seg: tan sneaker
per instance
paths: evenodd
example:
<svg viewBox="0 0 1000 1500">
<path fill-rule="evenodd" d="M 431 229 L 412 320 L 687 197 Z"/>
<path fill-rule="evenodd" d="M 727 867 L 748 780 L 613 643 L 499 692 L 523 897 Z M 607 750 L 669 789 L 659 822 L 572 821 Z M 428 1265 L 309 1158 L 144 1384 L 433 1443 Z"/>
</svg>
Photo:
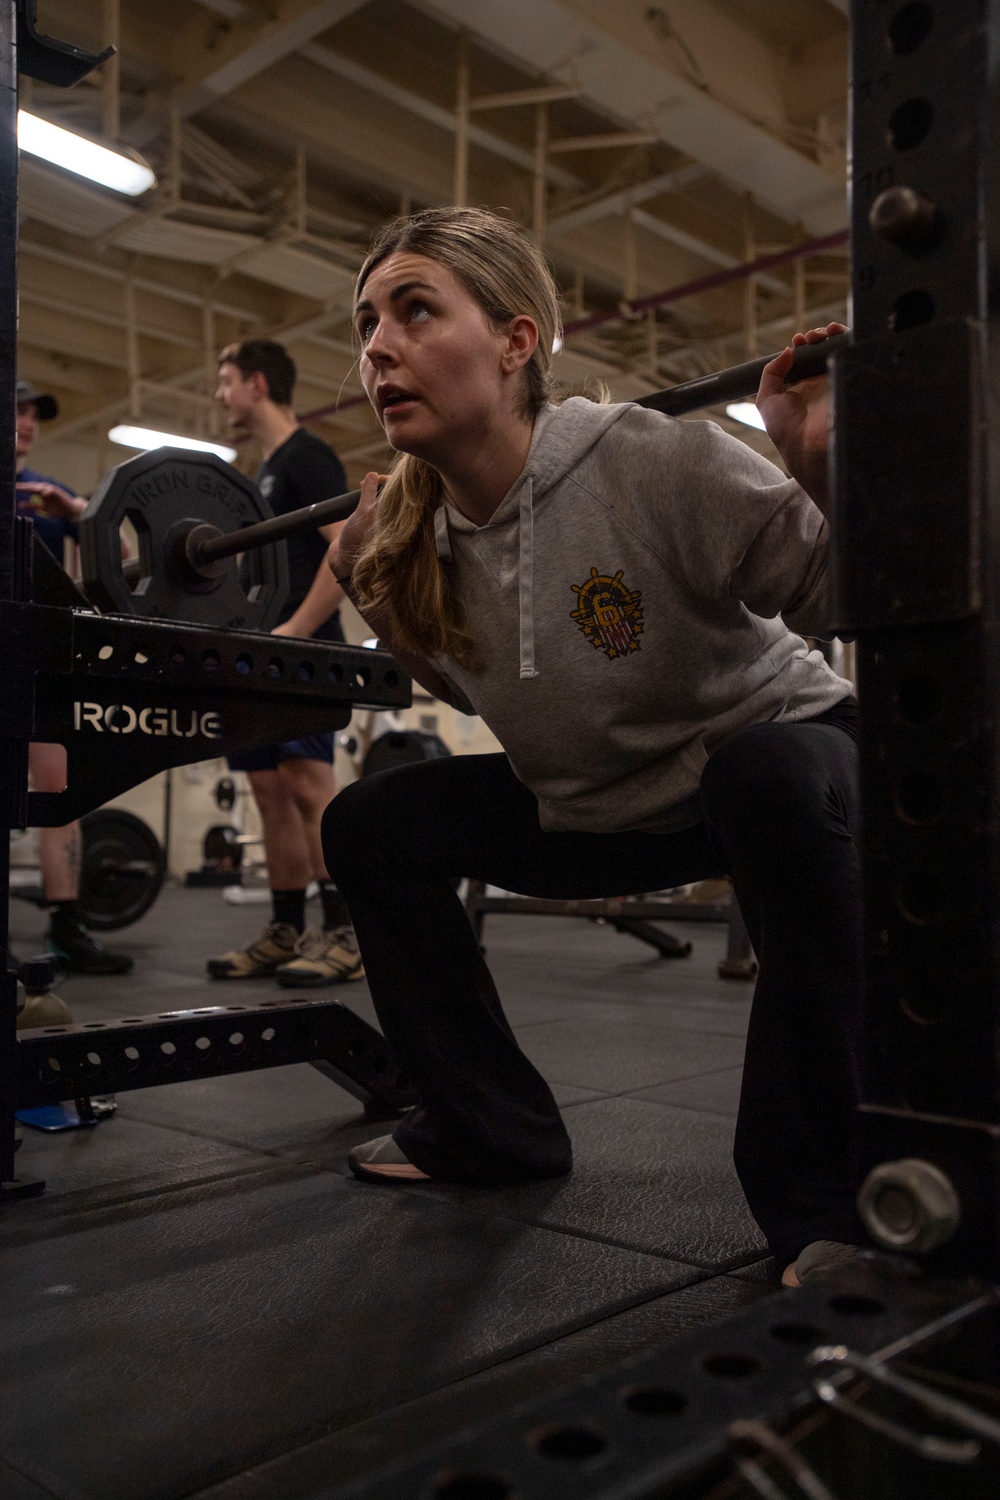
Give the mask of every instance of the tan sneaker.
<svg viewBox="0 0 1000 1500">
<path fill-rule="evenodd" d="M 296 957 L 279 968 L 277 977 L 282 986 L 293 988 L 313 988 L 364 978 L 364 969 L 353 928 L 347 925 L 325 930 L 307 929 L 296 944 Z"/>
<path fill-rule="evenodd" d="M 218 958 L 209 960 L 206 966 L 209 976 L 218 979 L 244 979 L 270 976 L 296 954 L 299 935 L 292 924 L 272 921 L 259 936 L 243 950 L 233 950 Z"/>
<path fill-rule="evenodd" d="M 33 993 L 28 995 L 22 1008 L 17 1012 L 16 1027 L 17 1031 L 41 1028 L 54 1027 L 73 1024 L 73 1016 L 65 1002 L 55 994 L 50 991 L 43 993 Z"/>
</svg>

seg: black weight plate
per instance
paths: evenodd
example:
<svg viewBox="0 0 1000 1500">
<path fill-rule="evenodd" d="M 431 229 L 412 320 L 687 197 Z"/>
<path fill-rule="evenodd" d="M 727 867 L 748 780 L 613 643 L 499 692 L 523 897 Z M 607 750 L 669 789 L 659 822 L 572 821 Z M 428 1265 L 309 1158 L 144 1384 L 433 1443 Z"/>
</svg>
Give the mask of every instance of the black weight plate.
<svg viewBox="0 0 1000 1500">
<path fill-rule="evenodd" d="M 138 920 L 154 902 L 162 886 L 166 871 L 166 854 L 154 833 L 142 819 L 122 809 L 104 808 L 86 814 L 81 820 L 83 846 L 78 910 L 86 928 L 102 931 L 116 930 Z"/>
<path fill-rule="evenodd" d="M 445 744 L 437 735 L 415 730 L 385 732 L 372 742 L 363 762 L 362 775 L 366 776 L 407 764 L 449 756 L 451 752 Z"/>
<path fill-rule="evenodd" d="M 212 825 L 207 829 L 203 839 L 203 858 L 206 866 L 220 870 L 238 871 L 242 863 L 243 847 L 239 841 L 239 831 L 232 825 Z"/>
<path fill-rule="evenodd" d="M 124 615 L 178 620 L 224 628 L 268 631 L 277 622 L 289 591 L 286 543 L 274 543 L 246 554 L 241 567 L 236 557 L 213 579 L 188 581 L 169 566 L 168 532 L 179 523 L 205 522 L 226 533 L 271 517 L 272 511 L 254 484 L 217 456 L 164 447 L 122 463 L 104 478 L 79 522 L 82 579 L 86 595 L 99 610 Z M 142 576 L 132 585 L 123 573 L 120 551 L 120 527 L 126 519 L 134 526 L 139 542 Z"/>
</svg>

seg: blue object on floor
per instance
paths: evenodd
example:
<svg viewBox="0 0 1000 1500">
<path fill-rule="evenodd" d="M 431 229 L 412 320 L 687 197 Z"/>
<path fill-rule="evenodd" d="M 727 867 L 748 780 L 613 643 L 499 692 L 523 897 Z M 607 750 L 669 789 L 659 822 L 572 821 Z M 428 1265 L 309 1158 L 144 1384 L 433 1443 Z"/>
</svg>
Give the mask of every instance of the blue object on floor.
<svg viewBox="0 0 1000 1500">
<path fill-rule="evenodd" d="M 15 1112 L 17 1120 L 33 1128 L 48 1132 L 58 1132 L 92 1127 L 114 1114 L 117 1107 L 112 1101 L 94 1099 L 28 1109 Z"/>
</svg>

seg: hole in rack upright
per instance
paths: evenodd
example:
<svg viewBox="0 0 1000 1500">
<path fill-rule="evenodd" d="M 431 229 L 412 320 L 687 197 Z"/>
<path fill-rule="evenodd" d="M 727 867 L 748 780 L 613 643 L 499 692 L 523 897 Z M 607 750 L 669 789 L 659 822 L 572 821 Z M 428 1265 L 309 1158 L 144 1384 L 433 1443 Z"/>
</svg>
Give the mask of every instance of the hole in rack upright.
<svg viewBox="0 0 1000 1500">
<path fill-rule="evenodd" d="M 567 1424 L 561 1424 L 543 1428 L 531 1434 L 529 1440 L 541 1457 L 562 1461 L 581 1461 L 595 1457 L 607 1449 L 607 1441 L 602 1435 L 588 1428 Z"/>
<path fill-rule="evenodd" d="M 925 0 L 912 0 L 898 11 L 889 22 L 888 35 L 890 45 L 896 56 L 908 56 L 917 51 L 930 34 L 934 24 L 934 14 L 932 6 Z"/>
<path fill-rule="evenodd" d="M 895 706 L 900 718 L 915 727 L 929 723 L 939 715 L 943 704 L 944 690 L 942 682 L 929 676 L 915 676 L 904 679 L 895 693 Z"/>
<path fill-rule="evenodd" d="M 659 1387 L 636 1387 L 625 1391 L 622 1397 L 623 1403 L 630 1412 L 647 1417 L 659 1417 L 681 1415 L 689 1405 L 688 1398 L 676 1391 Z"/>
<path fill-rule="evenodd" d="M 884 1314 L 886 1310 L 885 1305 L 877 1299 L 860 1294 L 837 1294 L 830 1298 L 828 1305 L 835 1311 L 848 1316 L 872 1317 Z"/>
<path fill-rule="evenodd" d="M 890 331 L 902 332 L 931 323 L 936 315 L 936 300 L 928 290 L 917 288 L 902 294 L 895 302 L 889 319 Z"/>
<path fill-rule="evenodd" d="M 781 1343 L 798 1347 L 815 1347 L 829 1342 L 829 1336 L 826 1331 L 806 1323 L 790 1321 L 773 1325 L 769 1331 L 771 1337 Z"/>
<path fill-rule="evenodd" d="M 894 799 L 897 815 L 901 820 L 919 826 L 937 821 L 943 814 L 947 801 L 945 785 L 939 777 L 929 772 L 915 771 L 899 777 L 894 789 Z"/>
<path fill-rule="evenodd" d="M 745 1379 L 756 1373 L 762 1368 L 761 1361 L 754 1356 L 742 1353 L 720 1352 L 703 1357 L 701 1364 L 708 1374 L 721 1379 Z"/>
<path fill-rule="evenodd" d="M 514 1492 L 504 1480 L 487 1475 L 474 1473 L 460 1474 L 449 1473 L 439 1476 L 432 1493 L 435 1500 L 514 1500 Z"/>
<path fill-rule="evenodd" d="M 914 149 L 924 141 L 932 129 L 935 115 L 934 107 L 927 98 L 915 97 L 907 100 L 894 111 L 889 120 L 889 139 L 895 149 L 904 152 Z"/>
</svg>

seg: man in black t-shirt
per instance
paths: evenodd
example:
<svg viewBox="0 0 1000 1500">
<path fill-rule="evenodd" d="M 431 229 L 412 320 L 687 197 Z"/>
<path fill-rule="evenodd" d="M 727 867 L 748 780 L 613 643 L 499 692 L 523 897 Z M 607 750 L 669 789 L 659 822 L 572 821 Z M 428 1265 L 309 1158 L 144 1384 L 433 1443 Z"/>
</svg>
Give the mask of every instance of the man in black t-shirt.
<svg viewBox="0 0 1000 1500">
<path fill-rule="evenodd" d="M 244 950 L 234 950 L 208 962 L 208 975 L 220 979 L 277 975 L 281 984 L 300 989 L 361 978 L 364 972 L 346 905 L 326 874 L 320 837 L 320 818 L 336 791 L 332 771 L 334 739 L 330 732 L 249 751 L 229 758 L 230 769 L 246 771 L 260 811 L 272 894 L 273 916 L 265 931 Z M 249 340 L 226 348 L 220 356 L 217 398 L 225 409 L 231 431 L 253 437 L 263 454 L 256 481 L 275 514 L 285 514 L 346 491 L 347 483 L 340 461 L 326 443 L 300 426 L 291 405 L 296 373 L 294 363 L 283 346 L 268 340 Z M 306 530 L 287 541 L 291 594 L 274 634 L 343 641 L 337 608 L 344 594 L 326 564 L 326 554 L 341 525 Z M 323 906 L 323 930 L 305 928 L 305 892 L 312 879 L 318 880 Z"/>
</svg>

